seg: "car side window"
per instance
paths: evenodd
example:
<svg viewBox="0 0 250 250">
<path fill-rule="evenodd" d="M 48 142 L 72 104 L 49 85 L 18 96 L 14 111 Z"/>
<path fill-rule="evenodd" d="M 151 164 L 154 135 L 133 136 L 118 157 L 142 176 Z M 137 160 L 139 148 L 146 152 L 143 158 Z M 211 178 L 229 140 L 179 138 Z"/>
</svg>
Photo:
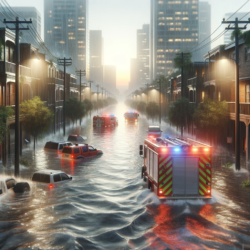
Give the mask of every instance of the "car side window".
<svg viewBox="0 0 250 250">
<path fill-rule="evenodd" d="M 35 173 L 32 178 L 32 181 L 36 181 L 39 182 L 40 180 L 40 174 L 36 173 Z"/>
<path fill-rule="evenodd" d="M 80 153 L 80 152 L 79 148 L 74 148 L 74 154 L 76 154 Z"/>
<path fill-rule="evenodd" d="M 68 141 L 76 141 L 76 137 L 74 136 L 69 136 L 68 139 Z"/>
<path fill-rule="evenodd" d="M 95 151 L 95 149 L 93 147 L 89 146 L 89 151 Z"/>
<path fill-rule="evenodd" d="M 82 147 L 83 152 L 88 152 L 88 147 L 86 146 L 84 147 Z"/>
<path fill-rule="evenodd" d="M 46 183 L 50 183 L 50 175 L 46 174 L 40 174 L 40 182 Z"/>
<path fill-rule="evenodd" d="M 64 144 L 60 144 L 59 149 L 60 150 L 62 150 L 64 146 Z"/>
<path fill-rule="evenodd" d="M 77 141 L 83 141 L 85 140 L 81 137 L 77 137 Z"/>
<path fill-rule="evenodd" d="M 66 174 L 62 173 L 61 175 L 62 181 L 69 180 L 70 179 Z"/>
<path fill-rule="evenodd" d="M 53 176 L 54 182 L 60 182 L 61 180 L 61 175 L 59 174 L 57 174 Z"/>
</svg>

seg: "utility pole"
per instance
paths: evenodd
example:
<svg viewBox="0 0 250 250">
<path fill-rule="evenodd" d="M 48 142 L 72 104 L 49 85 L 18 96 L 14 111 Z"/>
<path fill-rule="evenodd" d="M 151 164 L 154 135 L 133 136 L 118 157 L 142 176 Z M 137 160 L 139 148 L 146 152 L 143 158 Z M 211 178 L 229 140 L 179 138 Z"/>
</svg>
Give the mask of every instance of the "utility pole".
<svg viewBox="0 0 250 250">
<path fill-rule="evenodd" d="M 160 79 L 159 82 L 159 125 L 161 125 L 161 97 L 162 87 L 162 83 Z"/>
<path fill-rule="evenodd" d="M 90 93 L 91 91 L 90 96 L 90 100 L 92 100 L 92 95 L 91 84 L 94 82 L 90 80 L 89 82 L 90 86 Z"/>
<path fill-rule="evenodd" d="M 16 28 L 12 28 L 6 27 L 11 30 L 15 30 L 15 48 L 16 46 L 15 53 L 16 62 L 15 87 L 15 176 L 18 177 L 19 175 L 20 154 L 20 127 L 19 116 L 20 112 L 19 108 L 20 102 L 20 88 L 19 84 L 20 70 L 19 63 L 20 65 L 20 56 L 19 39 L 20 31 L 23 30 L 29 30 L 29 27 L 25 28 L 20 28 L 19 24 L 31 24 L 32 22 L 30 18 L 30 21 L 19 21 L 18 17 L 17 16 L 15 21 L 6 21 L 6 19 L 4 19 L 4 23 L 7 24 L 14 24 Z"/>
<path fill-rule="evenodd" d="M 98 101 L 99 88 L 99 84 L 96 85 L 97 91 L 97 114 L 98 112 L 98 104 L 99 106 Z"/>
<path fill-rule="evenodd" d="M 80 76 L 80 103 L 81 101 L 81 92 L 82 94 L 81 89 L 81 83 L 82 85 L 81 78 L 82 76 L 86 76 L 86 71 L 85 70 L 81 71 L 83 70 L 78 70 L 77 72 L 76 70 L 77 76 Z"/>
<path fill-rule="evenodd" d="M 65 58 L 60 58 L 58 59 L 58 63 L 59 65 L 64 66 L 64 94 L 63 98 L 64 96 L 63 104 L 64 102 L 63 107 L 63 133 L 65 137 L 65 133 L 66 119 L 66 110 L 65 108 L 66 104 L 65 106 L 66 100 L 66 68 L 67 66 L 71 66 L 72 64 L 72 60 L 71 58 L 67 59 L 64 57 Z"/>
<path fill-rule="evenodd" d="M 147 83 L 146 82 L 147 90 L 147 104 L 149 101 L 149 85 L 151 84 Z"/>
<path fill-rule="evenodd" d="M 250 19 L 247 20 L 249 21 L 239 21 L 238 18 L 235 18 L 235 21 L 225 21 L 225 19 L 223 19 L 222 24 L 229 24 L 229 26 L 225 29 L 230 30 L 235 30 L 235 57 L 236 69 L 235 90 L 235 166 L 236 170 L 240 170 L 240 125 L 239 98 L 239 30 L 241 30 L 246 29 L 246 25 L 250 23 Z M 245 26 L 243 27 L 239 27 L 239 24 L 245 24 Z M 231 24 L 235 25 L 233 26 L 235 27 L 230 27 Z M 247 151 L 248 149 L 248 144 L 247 146 Z"/>
</svg>

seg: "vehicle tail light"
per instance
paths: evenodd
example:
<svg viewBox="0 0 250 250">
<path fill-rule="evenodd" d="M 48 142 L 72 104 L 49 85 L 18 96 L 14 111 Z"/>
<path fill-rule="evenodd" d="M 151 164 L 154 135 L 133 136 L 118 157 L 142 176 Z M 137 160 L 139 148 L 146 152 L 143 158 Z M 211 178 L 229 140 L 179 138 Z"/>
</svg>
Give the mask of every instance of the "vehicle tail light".
<svg viewBox="0 0 250 250">
<path fill-rule="evenodd" d="M 198 150 L 198 148 L 192 148 L 193 153 L 194 152 L 197 152 Z"/>
<path fill-rule="evenodd" d="M 161 151 L 163 152 L 167 152 L 167 148 L 162 148 Z"/>
<path fill-rule="evenodd" d="M 159 193 L 162 194 L 163 192 L 162 188 L 161 190 L 160 188 Z"/>
<path fill-rule="evenodd" d="M 53 185 L 51 184 L 50 183 L 49 188 L 53 188 Z"/>
<path fill-rule="evenodd" d="M 71 155 L 72 160 L 74 157 L 74 155 Z"/>
<path fill-rule="evenodd" d="M 209 148 L 205 148 L 204 151 L 207 152 L 209 151 Z"/>
<path fill-rule="evenodd" d="M 63 156 L 63 153 L 61 153 L 61 156 Z"/>
<path fill-rule="evenodd" d="M 210 188 L 209 190 L 208 188 L 207 193 L 209 193 L 210 195 L 211 191 Z"/>
</svg>

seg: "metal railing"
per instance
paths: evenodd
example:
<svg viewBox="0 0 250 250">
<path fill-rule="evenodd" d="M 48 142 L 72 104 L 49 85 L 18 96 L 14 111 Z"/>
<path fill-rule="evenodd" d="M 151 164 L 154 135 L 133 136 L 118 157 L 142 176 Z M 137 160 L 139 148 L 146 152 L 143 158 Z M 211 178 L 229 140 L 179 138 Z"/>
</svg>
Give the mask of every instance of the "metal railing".
<svg viewBox="0 0 250 250">
<path fill-rule="evenodd" d="M 241 103 L 239 104 L 240 108 L 239 106 L 240 110 L 240 114 L 246 115 L 250 115 L 250 103 Z M 228 102 L 229 113 L 235 113 L 235 102 Z"/>
<path fill-rule="evenodd" d="M 15 63 L 0 61 L 0 73 L 11 73 L 15 74 L 16 70 L 16 65 Z M 20 75 L 26 76 L 30 77 L 31 75 L 31 69 L 27 67 L 23 66 L 20 65 Z"/>
<path fill-rule="evenodd" d="M 63 87 L 64 83 L 64 80 L 63 79 L 55 78 L 47 78 L 47 83 L 53 83 L 51 84 L 55 83 L 54 84 L 62 85 Z"/>
<path fill-rule="evenodd" d="M 216 78 L 215 79 L 216 75 L 216 72 L 215 71 L 211 71 L 211 72 L 204 74 L 204 82 L 211 81 L 211 80 L 215 80 Z"/>
<path fill-rule="evenodd" d="M 60 101 L 56 101 L 55 104 L 56 107 L 60 107 L 63 106 L 63 100 L 58 100 Z"/>
<path fill-rule="evenodd" d="M 196 86 L 197 82 L 197 77 L 192 78 L 187 80 L 187 85 L 190 86 L 188 85 L 195 86 Z"/>
</svg>

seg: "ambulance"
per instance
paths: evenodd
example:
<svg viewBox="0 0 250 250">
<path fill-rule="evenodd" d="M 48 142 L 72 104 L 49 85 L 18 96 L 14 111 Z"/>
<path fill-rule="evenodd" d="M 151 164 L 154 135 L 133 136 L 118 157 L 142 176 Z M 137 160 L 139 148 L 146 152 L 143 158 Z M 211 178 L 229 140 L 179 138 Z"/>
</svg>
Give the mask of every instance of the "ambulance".
<svg viewBox="0 0 250 250">
<path fill-rule="evenodd" d="M 212 175 L 211 160 L 212 148 L 208 145 L 189 139 L 171 138 L 169 137 L 164 139 L 165 144 L 158 143 L 156 139 L 149 138 L 144 140 L 144 145 L 140 145 L 140 154 L 144 159 L 144 164 L 142 167 L 141 177 L 147 181 L 147 187 L 157 195 L 161 199 L 202 198 L 211 198 L 212 193 L 211 189 L 212 187 Z"/>
<path fill-rule="evenodd" d="M 105 115 L 103 116 L 94 116 L 93 119 L 93 127 L 98 128 L 105 128 L 118 126 L 118 119 L 113 115 Z"/>
<path fill-rule="evenodd" d="M 126 112 L 124 115 L 126 124 L 127 123 L 131 123 L 129 122 L 133 123 L 137 123 L 138 121 L 139 114 L 138 113 L 134 111 L 129 111 L 131 112 Z"/>
</svg>

